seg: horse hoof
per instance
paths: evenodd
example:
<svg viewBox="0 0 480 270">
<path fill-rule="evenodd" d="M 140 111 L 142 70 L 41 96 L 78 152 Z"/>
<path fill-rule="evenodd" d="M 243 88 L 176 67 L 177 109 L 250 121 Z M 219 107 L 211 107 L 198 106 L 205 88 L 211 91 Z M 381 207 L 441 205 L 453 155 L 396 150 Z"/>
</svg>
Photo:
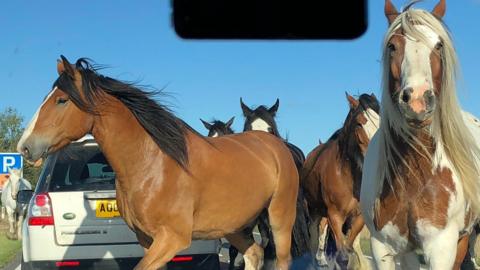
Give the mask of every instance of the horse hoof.
<svg viewBox="0 0 480 270">
<path fill-rule="evenodd" d="M 7 233 L 6 235 L 7 239 L 12 240 L 17 240 L 18 239 L 16 235 L 11 233 Z"/>
</svg>

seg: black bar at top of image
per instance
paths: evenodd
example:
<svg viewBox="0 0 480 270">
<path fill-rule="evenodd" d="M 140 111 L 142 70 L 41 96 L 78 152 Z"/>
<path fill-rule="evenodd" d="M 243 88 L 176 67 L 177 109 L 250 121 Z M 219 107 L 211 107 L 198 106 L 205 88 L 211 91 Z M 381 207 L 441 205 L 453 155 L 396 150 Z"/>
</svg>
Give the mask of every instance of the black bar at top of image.
<svg viewBox="0 0 480 270">
<path fill-rule="evenodd" d="M 173 8 L 173 22 L 176 33 L 182 38 L 191 39 L 351 39 L 359 37 L 367 30 L 367 0 L 253 0 L 171 0 Z"/>
</svg>

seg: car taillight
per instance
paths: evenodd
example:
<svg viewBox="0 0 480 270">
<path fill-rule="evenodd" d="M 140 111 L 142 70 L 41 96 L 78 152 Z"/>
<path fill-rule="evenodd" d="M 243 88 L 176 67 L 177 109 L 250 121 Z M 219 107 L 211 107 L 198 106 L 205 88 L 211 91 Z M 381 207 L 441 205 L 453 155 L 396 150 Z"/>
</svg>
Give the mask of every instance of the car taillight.
<svg viewBox="0 0 480 270">
<path fill-rule="evenodd" d="M 193 257 L 191 256 L 177 256 L 175 257 L 170 261 L 175 262 L 183 262 L 192 261 L 193 259 Z"/>
<path fill-rule="evenodd" d="M 29 226 L 37 226 L 54 225 L 53 211 L 50 198 L 48 193 L 40 193 L 34 197 L 34 202 L 31 208 L 31 214 L 28 222 Z"/>
<path fill-rule="evenodd" d="M 80 266 L 80 262 L 78 261 L 60 261 L 55 263 L 56 265 L 56 267 L 75 267 Z"/>
</svg>

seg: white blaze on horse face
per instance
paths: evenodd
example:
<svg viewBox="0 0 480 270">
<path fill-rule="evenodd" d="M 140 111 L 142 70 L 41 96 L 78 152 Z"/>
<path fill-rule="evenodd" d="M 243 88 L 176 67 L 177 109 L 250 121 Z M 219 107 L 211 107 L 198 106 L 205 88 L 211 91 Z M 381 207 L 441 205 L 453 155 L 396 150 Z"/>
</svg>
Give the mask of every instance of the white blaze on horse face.
<svg viewBox="0 0 480 270">
<path fill-rule="evenodd" d="M 366 123 L 362 125 L 364 130 L 366 133 L 369 140 L 371 140 L 373 136 L 377 131 L 379 127 L 380 117 L 375 111 L 370 108 L 369 108 L 364 112 L 365 118 L 366 116 L 367 121 Z"/>
<path fill-rule="evenodd" d="M 262 119 L 260 118 L 256 118 L 251 124 L 251 129 L 253 130 L 257 130 L 261 131 L 270 132 L 271 126 Z"/>
<path fill-rule="evenodd" d="M 402 89 L 409 87 L 413 88 L 412 98 L 416 99 L 421 97 L 423 95 L 423 91 L 416 91 L 417 89 L 424 90 L 433 89 L 433 80 L 432 76 L 430 56 L 434 47 L 440 40 L 438 35 L 433 30 L 426 26 L 422 25 L 418 25 L 414 27 L 426 37 L 428 44 L 424 44 L 423 41 L 417 40 L 409 35 L 405 36 L 405 47 L 404 56 L 401 67 Z"/>
<path fill-rule="evenodd" d="M 57 88 L 58 87 L 54 87 L 39 107 L 22 135 L 17 145 L 17 150 L 20 154 L 21 152 L 21 147 L 30 136 L 34 129 L 39 115 L 40 111 L 45 103 L 46 103 Z"/>
</svg>

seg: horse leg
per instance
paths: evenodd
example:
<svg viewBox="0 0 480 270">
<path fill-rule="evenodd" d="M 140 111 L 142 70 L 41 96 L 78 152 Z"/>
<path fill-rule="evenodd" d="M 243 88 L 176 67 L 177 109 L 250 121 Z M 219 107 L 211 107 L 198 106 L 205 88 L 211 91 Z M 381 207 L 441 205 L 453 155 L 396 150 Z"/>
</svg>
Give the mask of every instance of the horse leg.
<svg viewBox="0 0 480 270">
<path fill-rule="evenodd" d="M 476 225 L 472 231 L 469 238 L 469 245 L 468 252 L 471 262 L 473 265 L 475 269 L 480 269 L 480 266 L 477 264 L 476 259 L 478 252 L 480 251 L 479 247 L 480 241 L 479 243 L 480 238 L 478 238 L 478 236 L 476 228 L 479 225 Z"/>
<path fill-rule="evenodd" d="M 236 258 L 238 255 L 238 249 L 236 248 L 232 245 L 230 245 L 229 250 L 229 270 L 234 270 L 235 268 L 235 262 Z"/>
<path fill-rule="evenodd" d="M 387 270 L 395 270 L 395 262 L 393 254 L 391 254 L 388 247 L 378 239 L 372 235 L 371 240 L 371 246 L 374 260 L 376 267 L 376 269 Z"/>
<path fill-rule="evenodd" d="M 11 239 L 15 239 L 15 226 L 16 224 L 14 215 L 14 211 L 8 208 L 6 209 L 7 215 L 7 217 L 9 225 L 9 233 L 6 235 Z"/>
<path fill-rule="evenodd" d="M 296 214 L 296 200 L 297 192 L 292 193 L 291 190 L 285 190 L 280 195 L 278 191 L 273 197 L 268 208 L 269 219 L 273 234 L 276 252 L 276 270 L 288 270 L 291 260 L 291 246 L 293 225 L 294 225 Z"/>
<path fill-rule="evenodd" d="M 370 237 L 370 232 L 369 232 L 367 227 L 363 225 L 363 228 L 359 234 L 356 238 L 353 243 L 353 249 L 355 253 L 356 253 L 358 257 L 359 263 L 358 269 L 371 269 L 370 264 L 371 266 L 371 262 L 365 256 L 361 247 L 361 240 L 364 239 L 369 239 Z"/>
<path fill-rule="evenodd" d="M 455 261 L 453 268 L 455 270 L 460 270 L 465 257 L 468 251 L 469 241 L 469 235 L 464 235 L 464 236 L 460 238 L 457 244 L 457 251 Z"/>
<path fill-rule="evenodd" d="M 453 226 L 448 226 L 441 230 L 437 229 L 432 226 L 425 226 L 425 228 L 422 228 L 426 233 L 420 236 L 424 239 L 422 244 L 424 252 L 425 259 L 430 269 L 442 270 L 443 269 L 452 269 L 455 263 L 457 251 L 457 247 L 459 236 L 458 229 Z"/>
<path fill-rule="evenodd" d="M 349 260 L 350 265 L 352 265 L 354 269 L 361 269 L 362 259 L 359 257 L 363 255 L 360 245 L 360 240 L 358 236 L 364 227 L 364 222 L 363 218 L 359 212 L 358 214 L 352 218 L 351 227 L 348 232 L 346 246 L 350 255 Z"/>
<path fill-rule="evenodd" d="M 0 207 L 1 214 L 1 218 L 2 220 L 5 219 L 5 214 L 6 208 L 3 206 Z"/>
<path fill-rule="evenodd" d="M 347 244 L 346 240 L 347 240 L 342 230 L 346 217 L 341 214 L 334 211 L 329 211 L 328 218 L 329 224 L 333 232 L 335 238 L 335 242 L 337 247 L 337 254 L 335 258 L 336 263 L 340 264 L 341 268 L 343 269 L 347 268 L 348 262 L 348 252 L 346 244 Z"/>
<path fill-rule="evenodd" d="M 23 223 L 24 219 L 24 215 L 23 210 L 22 212 L 17 214 L 18 215 L 17 217 L 18 219 L 16 229 L 17 234 L 17 238 L 18 240 L 22 240 Z"/>
<path fill-rule="evenodd" d="M 311 216 L 311 221 L 309 225 L 310 242 L 309 244 L 311 252 L 313 253 L 315 251 L 319 248 L 319 229 L 320 217 L 318 216 Z"/>
<path fill-rule="evenodd" d="M 245 270 L 260 270 L 263 265 L 263 250 L 254 240 L 250 235 L 246 235 L 243 231 L 236 233 L 230 234 L 225 237 L 228 241 L 238 249 L 238 251 L 244 254 Z"/>
<path fill-rule="evenodd" d="M 264 269 L 273 269 L 274 267 L 276 254 L 274 241 L 273 240 L 272 232 L 270 231 L 270 227 L 268 217 L 268 212 L 264 211 L 260 215 L 258 219 L 258 228 L 261 238 L 261 245 L 264 251 Z"/>
<path fill-rule="evenodd" d="M 324 267 L 328 266 L 328 261 L 326 255 L 326 243 L 328 231 L 328 219 L 324 217 L 320 218 L 320 222 L 315 225 L 317 225 L 316 232 L 317 230 L 318 240 L 318 246 L 315 250 L 316 250 L 316 256 L 317 262 L 319 266 Z"/>
<path fill-rule="evenodd" d="M 190 245 L 191 241 L 191 235 L 184 236 L 177 233 L 167 227 L 162 227 L 155 235 L 153 238 L 153 241 L 151 245 L 145 252 L 144 256 L 137 265 L 134 269 L 137 270 L 156 270 L 161 268 L 165 266 L 176 254 L 182 250 L 186 249 Z"/>
</svg>

